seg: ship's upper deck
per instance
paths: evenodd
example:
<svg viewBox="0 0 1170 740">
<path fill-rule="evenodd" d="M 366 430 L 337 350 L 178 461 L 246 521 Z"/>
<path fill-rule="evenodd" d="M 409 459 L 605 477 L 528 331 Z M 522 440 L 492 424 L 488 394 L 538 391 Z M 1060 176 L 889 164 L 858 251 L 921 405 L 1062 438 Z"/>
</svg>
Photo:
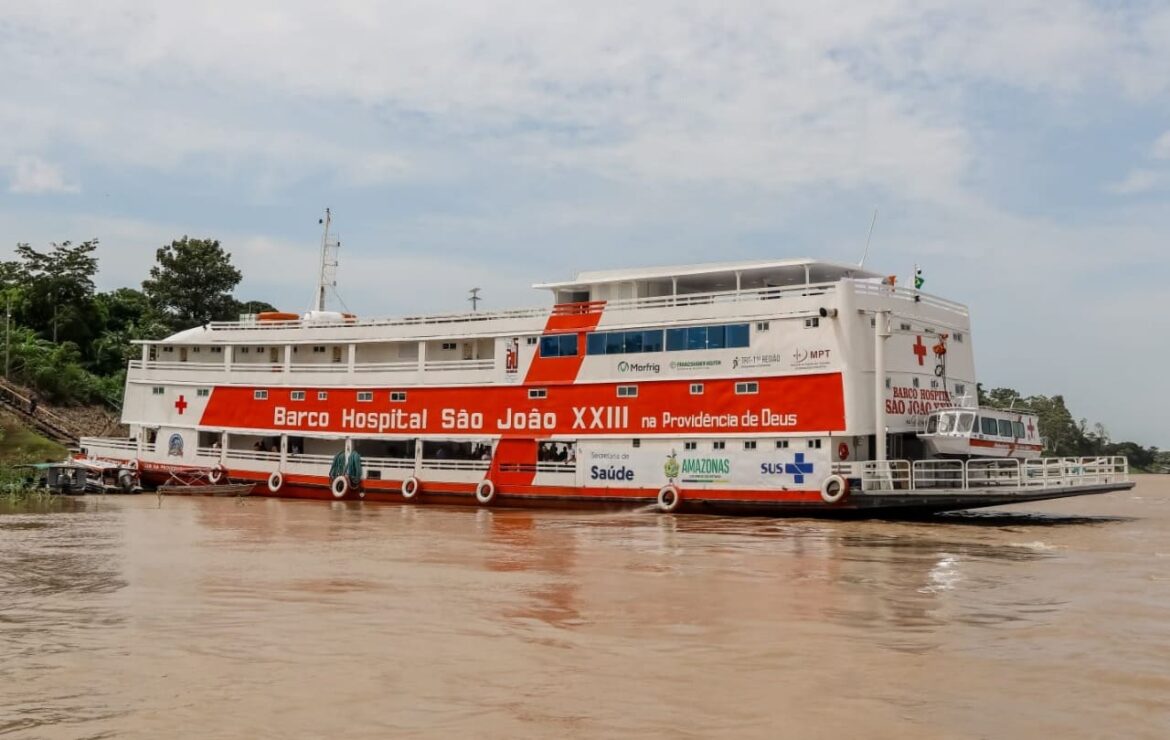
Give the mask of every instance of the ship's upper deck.
<svg viewBox="0 0 1170 740">
<path fill-rule="evenodd" d="M 643 321 L 675 323 L 738 316 L 750 319 L 757 311 L 775 312 L 777 298 L 817 298 L 823 303 L 840 291 L 881 300 L 915 304 L 915 310 L 930 308 L 965 318 L 968 310 L 963 305 L 911 289 L 884 284 L 881 274 L 858 266 L 806 259 L 732 262 L 588 272 L 580 273 L 575 280 L 534 285 L 553 292 L 555 305 L 514 309 L 374 317 L 361 317 L 329 311 L 315 311 L 304 314 L 244 315 L 237 321 L 215 321 L 188 329 L 163 339 L 135 342 L 148 345 L 251 344 L 262 338 L 267 343 L 335 341 L 380 342 L 396 337 L 402 339 L 539 334 L 551 316 L 606 312 L 608 322 L 636 324 Z M 790 301 L 783 302 L 791 309 L 807 310 Z"/>
<path fill-rule="evenodd" d="M 575 280 L 534 284 L 534 288 L 552 290 L 557 303 L 647 298 L 775 288 L 834 283 L 842 279 L 876 279 L 884 276 L 857 266 L 804 258 L 781 260 L 726 262 L 581 272 Z"/>
</svg>

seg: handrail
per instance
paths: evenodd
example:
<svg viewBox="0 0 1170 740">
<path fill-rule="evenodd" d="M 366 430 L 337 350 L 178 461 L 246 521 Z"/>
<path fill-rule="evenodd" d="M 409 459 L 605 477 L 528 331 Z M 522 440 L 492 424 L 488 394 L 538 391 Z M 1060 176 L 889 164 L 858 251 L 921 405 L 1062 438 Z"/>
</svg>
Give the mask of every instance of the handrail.
<svg viewBox="0 0 1170 740">
<path fill-rule="evenodd" d="M 547 317 L 551 312 L 557 316 L 567 313 L 596 312 L 603 303 L 605 311 L 615 311 L 711 304 L 733 303 L 810 295 L 822 295 L 835 291 L 837 282 L 790 286 L 680 294 L 602 301 L 592 301 L 581 304 L 557 304 L 550 308 L 511 309 L 491 312 L 473 312 L 349 320 L 341 319 L 328 321 L 299 319 L 283 321 L 213 321 L 207 325 L 210 330 L 238 330 L 261 331 L 274 329 L 407 326 L 421 326 L 460 323 L 475 323 L 500 319 L 533 318 Z"/>
<path fill-rule="evenodd" d="M 955 312 L 963 316 L 969 316 L 967 306 L 912 289 L 901 287 L 895 287 L 880 283 L 856 281 L 852 285 L 856 294 L 898 299 Z"/>
<path fill-rule="evenodd" d="M 1022 461 L 1015 458 L 975 458 L 963 461 L 945 459 L 909 461 L 903 460 L 861 462 L 863 490 L 869 491 L 958 489 L 963 490 L 1009 487 L 1041 488 L 1103 484 L 1129 481 L 1128 460 L 1123 456 L 1097 456 L 1074 458 L 1030 458 Z"/>
</svg>

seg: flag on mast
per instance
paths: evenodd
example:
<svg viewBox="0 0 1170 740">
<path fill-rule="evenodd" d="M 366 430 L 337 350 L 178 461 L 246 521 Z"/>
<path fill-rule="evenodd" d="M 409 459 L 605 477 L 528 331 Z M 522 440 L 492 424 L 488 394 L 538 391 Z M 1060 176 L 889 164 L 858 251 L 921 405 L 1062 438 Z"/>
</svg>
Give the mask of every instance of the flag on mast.
<svg viewBox="0 0 1170 740">
<path fill-rule="evenodd" d="M 914 283 L 914 287 L 916 290 L 921 289 L 925 282 L 925 278 L 923 277 L 921 268 L 916 265 L 915 266 Z"/>
</svg>

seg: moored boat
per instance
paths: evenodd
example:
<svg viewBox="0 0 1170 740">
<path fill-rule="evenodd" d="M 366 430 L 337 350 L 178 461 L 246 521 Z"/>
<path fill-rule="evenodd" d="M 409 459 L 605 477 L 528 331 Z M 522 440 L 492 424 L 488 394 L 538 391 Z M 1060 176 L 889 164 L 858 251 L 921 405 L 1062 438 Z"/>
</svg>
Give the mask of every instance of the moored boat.
<svg viewBox="0 0 1170 740">
<path fill-rule="evenodd" d="M 806 258 L 581 273 L 573 280 L 536 285 L 552 295 L 551 307 L 368 319 L 325 309 L 325 288 L 332 283 L 327 219 L 317 302 L 307 314 L 211 323 L 141 345 L 141 358 L 129 364 L 123 414 L 130 438 L 82 440 L 89 454 L 135 462 L 147 481 L 163 484 L 174 470 L 192 469 L 254 485 L 256 495 L 507 506 L 657 505 L 661 510 L 820 514 L 943 511 L 1131 488 L 1124 458 L 1042 459 L 1039 427 L 1027 412 L 967 408 L 960 402 L 976 390 L 970 319 L 965 305 L 897 285 L 885 275 L 857 266 Z"/>
</svg>

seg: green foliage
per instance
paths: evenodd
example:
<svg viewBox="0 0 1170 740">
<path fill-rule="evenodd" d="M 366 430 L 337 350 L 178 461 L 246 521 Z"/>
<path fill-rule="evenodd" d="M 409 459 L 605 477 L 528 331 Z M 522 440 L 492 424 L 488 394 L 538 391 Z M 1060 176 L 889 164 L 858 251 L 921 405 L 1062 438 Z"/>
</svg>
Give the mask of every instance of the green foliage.
<svg viewBox="0 0 1170 740">
<path fill-rule="evenodd" d="M 16 246 L 16 260 L 0 261 L 0 308 L 12 307 L 8 330 L 9 378 L 35 390 L 45 399 L 58 404 L 101 403 L 117 409 L 121 405 L 127 361 L 139 358 L 139 349 L 132 341 L 161 339 L 176 331 L 213 319 L 231 319 L 241 313 L 274 310 L 269 304 L 255 301 L 239 302 L 230 293 L 242 277 L 217 241 L 184 238 L 158 250 L 158 259 L 141 291 L 129 287 L 98 294 L 95 288 L 98 240 L 55 243 L 44 253 L 24 243 Z"/>
<path fill-rule="evenodd" d="M 218 240 L 185 237 L 159 249 L 156 254 L 157 264 L 150 269 L 149 278 L 142 283 L 143 291 L 151 306 L 170 328 L 177 331 L 214 320 L 227 320 L 235 318 L 237 304 L 231 293 L 243 276 L 231 263 L 231 255 L 223 250 Z"/>
<path fill-rule="evenodd" d="M 34 462 L 57 461 L 65 458 L 67 451 L 64 447 L 35 433 L 21 424 L 14 418 L 6 414 L 0 414 L 0 466 Z"/>
<path fill-rule="evenodd" d="M 75 245 L 68 241 L 52 244 L 50 250 L 41 252 L 26 244 L 18 244 L 16 248 L 18 260 L 4 263 L 0 271 L 7 299 L 11 299 L 13 317 L 17 322 L 37 328 L 38 333 L 46 339 L 74 342 L 78 346 L 87 346 L 100 329 L 100 321 L 94 309 L 95 286 L 93 280 L 97 270 L 98 261 L 94 254 L 99 242 L 95 239 Z"/>
<path fill-rule="evenodd" d="M 1007 388 L 995 388 L 987 393 L 980 384 L 978 388 L 980 405 L 1004 409 L 1013 408 L 1029 410 L 1038 415 L 1040 433 L 1045 445 L 1044 455 L 1049 456 L 1081 456 L 1124 455 L 1132 467 L 1143 470 L 1151 470 L 1155 465 L 1158 452 L 1156 447 L 1145 448 L 1134 442 L 1112 443 L 1104 426 L 1098 422 L 1090 429 L 1087 420 L 1076 421 L 1067 407 L 1062 395 L 1049 396 L 1039 395 L 1023 397 L 1015 390 Z"/>
</svg>

